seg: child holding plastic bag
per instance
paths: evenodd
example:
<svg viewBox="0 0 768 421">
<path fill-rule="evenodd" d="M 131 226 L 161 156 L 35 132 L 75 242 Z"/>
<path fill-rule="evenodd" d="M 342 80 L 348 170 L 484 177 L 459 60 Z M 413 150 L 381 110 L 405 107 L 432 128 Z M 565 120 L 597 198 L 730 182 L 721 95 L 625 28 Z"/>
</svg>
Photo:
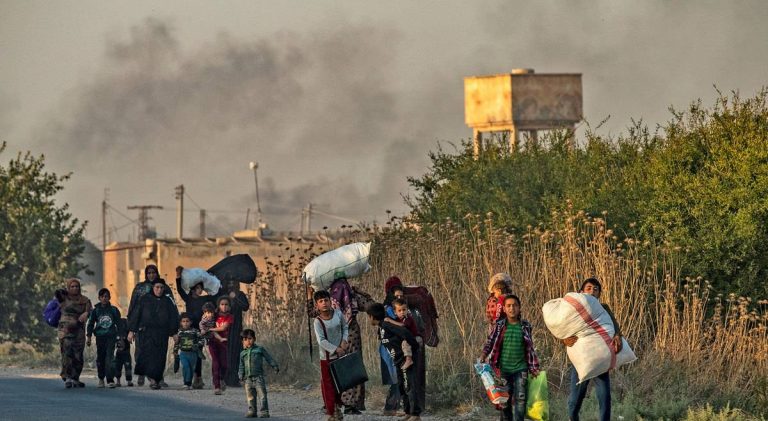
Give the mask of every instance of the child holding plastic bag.
<svg viewBox="0 0 768 421">
<path fill-rule="evenodd" d="M 505 317 L 498 320 L 487 340 L 481 358 L 481 362 L 487 362 L 507 383 L 509 395 L 509 399 L 502 409 L 501 419 L 517 421 L 523 421 L 526 413 L 526 405 L 528 374 L 535 378 L 539 372 L 539 362 L 533 342 L 531 324 L 526 320 L 520 318 L 521 304 L 520 299 L 515 295 L 509 294 L 504 297 L 504 311 Z"/>
</svg>

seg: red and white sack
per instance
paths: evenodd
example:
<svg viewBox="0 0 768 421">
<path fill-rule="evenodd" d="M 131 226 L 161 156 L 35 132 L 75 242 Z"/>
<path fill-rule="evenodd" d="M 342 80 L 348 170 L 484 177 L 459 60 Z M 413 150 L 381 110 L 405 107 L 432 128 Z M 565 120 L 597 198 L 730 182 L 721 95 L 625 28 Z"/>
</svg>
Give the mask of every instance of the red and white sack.
<svg viewBox="0 0 768 421">
<path fill-rule="evenodd" d="M 622 350 L 617 354 L 613 351 L 612 340 L 615 330 L 611 317 L 595 297 L 589 294 L 575 293 L 568 293 L 565 297 L 547 302 L 542 308 L 545 324 L 552 334 L 559 339 L 564 339 L 575 335 L 579 338 L 572 347 L 567 347 L 567 354 L 578 374 L 580 383 L 600 375 L 619 366 L 635 361 L 637 358 L 627 342 L 622 338 Z"/>
</svg>

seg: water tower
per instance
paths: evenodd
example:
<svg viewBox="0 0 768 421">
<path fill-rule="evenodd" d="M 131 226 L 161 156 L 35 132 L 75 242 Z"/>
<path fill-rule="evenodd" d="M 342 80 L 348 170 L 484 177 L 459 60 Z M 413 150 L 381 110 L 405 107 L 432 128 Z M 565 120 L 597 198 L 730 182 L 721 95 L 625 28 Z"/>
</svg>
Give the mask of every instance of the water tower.
<svg viewBox="0 0 768 421">
<path fill-rule="evenodd" d="M 539 130 L 567 129 L 575 129 L 575 124 L 583 119 L 583 107 L 581 74 L 573 73 L 535 73 L 533 69 L 515 69 L 509 73 L 484 76 L 465 77 L 464 81 L 465 95 L 465 123 L 473 129 L 474 153 L 477 158 L 483 145 L 483 133 L 492 132 L 509 132 L 509 141 L 510 153 L 516 150 L 522 132 L 528 132 L 531 139 L 535 141 Z"/>
</svg>

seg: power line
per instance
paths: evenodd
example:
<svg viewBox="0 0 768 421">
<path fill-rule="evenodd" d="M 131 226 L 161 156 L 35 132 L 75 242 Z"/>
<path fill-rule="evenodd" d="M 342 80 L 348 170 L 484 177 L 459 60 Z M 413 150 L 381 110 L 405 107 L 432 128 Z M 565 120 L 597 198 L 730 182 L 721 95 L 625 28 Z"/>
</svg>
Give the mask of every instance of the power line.
<svg viewBox="0 0 768 421">
<path fill-rule="evenodd" d="M 121 216 L 130 221 L 134 223 L 138 223 L 138 221 L 137 219 L 133 219 L 124 214 L 109 204 L 107 204 L 108 208 L 109 208 L 112 210 L 113 210 Z"/>
</svg>

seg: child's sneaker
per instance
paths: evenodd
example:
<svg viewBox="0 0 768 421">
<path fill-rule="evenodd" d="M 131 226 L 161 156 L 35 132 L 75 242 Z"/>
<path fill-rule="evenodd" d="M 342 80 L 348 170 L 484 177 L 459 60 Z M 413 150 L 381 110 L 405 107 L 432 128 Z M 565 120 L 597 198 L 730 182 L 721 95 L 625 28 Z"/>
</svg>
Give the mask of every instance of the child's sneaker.
<svg viewBox="0 0 768 421">
<path fill-rule="evenodd" d="M 248 418 L 253 418 L 257 417 L 257 415 L 255 411 L 249 409 L 246 414 L 245 417 Z"/>
<path fill-rule="evenodd" d="M 114 382 L 110 382 L 107 384 L 108 388 L 113 389 L 117 386 L 116 385 Z"/>
<path fill-rule="evenodd" d="M 260 414 L 260 418 L 270 418 L 270 415 L 268 411 L 262 411 L 261 416 Z"/>
<path fill-rule="evenodd" d="M 222 393 L 221 389 L 216 388 L 215 390 L 214 388 L 214 394 L 217 395 L 221 395 Z"/>
<path fill-rule="evenodd" d="M 65 387 L 68 388 L 72 388 L 74 385 L 72 380 L 70 379 L 66 379 L 65 382 Z"/>
<path fill-rule="evenodd" d="M 187 390 L 192 390 L 192 386 L 190 385 L 185 385 L 184 389 Z"/>
<path fill-rule="evenodd" d="M 105 387 L 105 383 L 103 379 L 99 379 L 97 387 L 99 388 L 103 388 Z"/>
</svg>

